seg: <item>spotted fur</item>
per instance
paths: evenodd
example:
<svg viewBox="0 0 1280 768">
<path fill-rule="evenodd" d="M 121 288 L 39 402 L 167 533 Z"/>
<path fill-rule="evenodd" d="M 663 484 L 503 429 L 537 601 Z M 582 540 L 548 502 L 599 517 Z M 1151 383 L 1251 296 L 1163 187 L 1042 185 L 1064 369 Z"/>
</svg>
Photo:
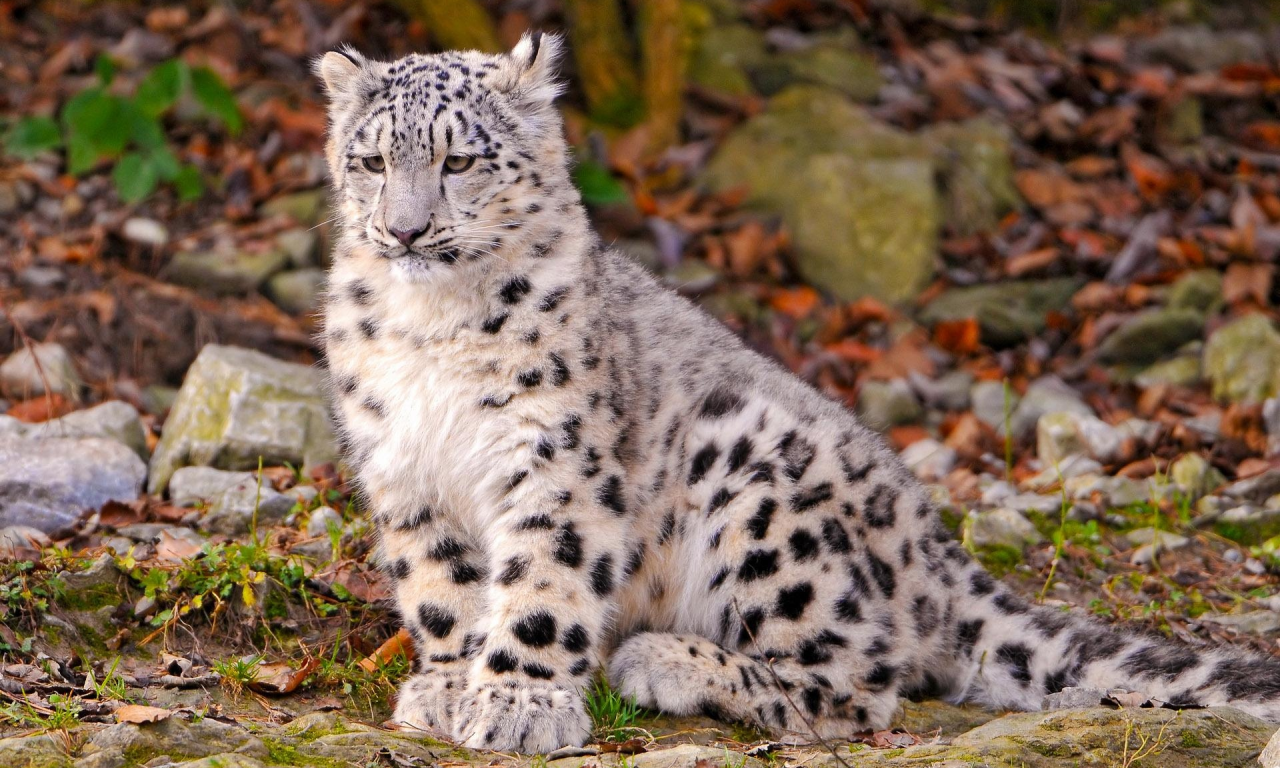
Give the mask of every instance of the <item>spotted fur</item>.
<svg viewBox="0 0 1280 768">
<path fill-rule="evenodd" d="M 1022 602 L 979 568 L 943 528 L 923 489 L 875 433 L 784 370 L 745 348 L 733 335 L 596 239 L 570 178 L 552 76 L 560 41 L 533 35 L 508 54 L 450 53 L 378 63 L 348 51 L 326 55 L 318 66 L 331 97 L 328 153 L 341 229 L 325 307 L 325 341 L 341 435 L 381 538 L 381 554 L 419 654 L 415 674 L 402 688 L 394 718 L 408 725 L 437 730 L 473 747 L 534 752 L 584 742 L 590 734 L 581 691 L 602 663 L 616 687 L 650 708 L 749 721 L 783 734 L 841 736 L 889 725 L 902 694 L 928 690 L 997 707 L 1036 709 L 1046 693 L 1071 685 L 1126 686 L 1178 703 L 1231 704 L 1271 719 L 1280 715 L 1280 665 L 1222 652 L 1193 651 Z"/>
</svg>

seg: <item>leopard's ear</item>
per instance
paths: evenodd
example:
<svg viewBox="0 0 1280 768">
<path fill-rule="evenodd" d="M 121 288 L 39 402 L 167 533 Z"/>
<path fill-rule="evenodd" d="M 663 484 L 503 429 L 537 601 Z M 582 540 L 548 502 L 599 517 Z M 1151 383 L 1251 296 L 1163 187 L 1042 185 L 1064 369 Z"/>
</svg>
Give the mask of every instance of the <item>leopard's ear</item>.
<svg viewBox="0 0 1280 768">
<path fill-rule="evenodd" d="M 344 46 L 339 49 L 325 54 L 315 62 L 314 69 L 323 81 L 331 101 L 353 97 L 358 91 L 358 86 L 367 68 L 367 60 L 351 46 Z"/>
<path fill-rule="evenodd" d="M 563 51 L 563 41 L 561 35 L 536 32 L 527 32 L 507 56 L 499 81 L 499 88 L 507 93 L 520 105 L 533 108 L 548 107 L 564 90 L 564 86 L 556 77 L 559 60 Z"/>
</svg>

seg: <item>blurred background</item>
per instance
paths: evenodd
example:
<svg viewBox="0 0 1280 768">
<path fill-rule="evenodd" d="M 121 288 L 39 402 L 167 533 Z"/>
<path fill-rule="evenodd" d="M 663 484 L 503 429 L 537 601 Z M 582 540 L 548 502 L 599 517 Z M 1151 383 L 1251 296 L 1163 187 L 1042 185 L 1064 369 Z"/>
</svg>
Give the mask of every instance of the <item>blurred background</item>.
<svg viewBox="0 0 1280 768">
<path fill-rule="evenodd" d="M 324 429 L 317 373 L 288 365 L 320 363 L 314 314 L 333 237 L 322 152 L 325 108 L 309 64 L 343 42 L 377 58 L 460 47 L 502 52 L 530 28 L 567 34 L 564 109 L 576 180 L 602 236 L 781 363 L 879 428 L 934 490 L 949 522 L 975 554 L 1029 594 L 1201 643 L 1235 643 L 1275 651 L 1280 504 L 1280 367 L 1276 267 L 1280 246 L 1280 3 L 1173 0 L 402 0 L 395 2 L 296 0 L 189 3 L 0 0 L 0 361 L 0 528 L 1 555 L 52 575 L 68 570 L 47 553 L 112 557 L 130 607 L 97 631 L 134 639 L 211 619 L 193 596 L 218 593 L 246 618 L 238 642 L 265 649 L 264 631 L 307 640 L 353 662 L 386 640 L 385 587 L 368 561 L 369 541 Z M 65 481 L 77 467 L 116 459 L 64 444 L 46 466 L 22 461 L 48 435 L 110 437 L 138 456 L 105 481 Z M 254 547 L 213 583 L 174 574 L 204 546 L 242 543 L 250 530 Z M 0 651 L 48 641 L 27 598 L 14 598 L 0 627 Z M 226 596 L 266 580 L 288 598 L 277 615 Z M 244 494 L 261 462 L 278 514 L 251 517 Z M 200 486 L 188 465 L 225 472 Z M 358 629 L 333 635 L 337 614 Z M 257 409 L 236 413 L 227 391 Z"/>
</svg>

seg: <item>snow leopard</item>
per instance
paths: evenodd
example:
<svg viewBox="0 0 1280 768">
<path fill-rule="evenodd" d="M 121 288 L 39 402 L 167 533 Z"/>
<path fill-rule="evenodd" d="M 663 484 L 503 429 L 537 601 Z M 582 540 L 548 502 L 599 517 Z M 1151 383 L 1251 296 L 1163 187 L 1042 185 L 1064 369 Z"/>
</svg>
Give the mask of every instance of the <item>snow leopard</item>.
<svg viewBox="0 0 1280 768">
<path fill-rule="evenodd" d="M 559 36 L 529 33 L 508 53 L 448 52 L 379 62 L 348 48 L 325 54 L 316 65 L 329 99 L 326 151 L 337 217 L 336 247 L 324 301 L 322 338 L 341 446 L 379 536 L 380 561 L 417 652 L 412 675 L 400 688 L 393 718 L 401 726 L 434 731 L 472 748 L 539 753 L 592 738 L 583 695 L 598 674 L 645 708 L 749 723 L 791 739 L 840 738 L 889 726 L 903 696 L 932 694 L 1003 709 L 1038 710 L 1045 696 L 1069 686 L 1128 687 L 1176 705 L 1232 705 L 1270 720 L 1280 719 L 1280 665 L 1260 657 L 1190 647 L 1123 631 L 1022 599 L 977 564 L 943 524 L 927 490 L 878 436 L 844 408 L 759 353 L 631 260 L 600 243 L 571 179 L 571 158 L 557 107 Z"/>
</svg>

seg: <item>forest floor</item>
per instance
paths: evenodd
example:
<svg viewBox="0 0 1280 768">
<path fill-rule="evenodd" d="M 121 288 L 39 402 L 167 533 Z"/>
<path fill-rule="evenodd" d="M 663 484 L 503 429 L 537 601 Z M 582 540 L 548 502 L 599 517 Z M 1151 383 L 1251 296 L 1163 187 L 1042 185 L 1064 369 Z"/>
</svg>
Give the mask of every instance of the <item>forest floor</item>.
<svg viewBox="0 0 1280 768">
<path fill-rule="evenodd" d="M 884 431 L 935 493 L 945 519 L 974 555 L 1026 597 L 1192 644 L 1280 654 L 1280 332 L 1276 331 L 1280 242 L 1280 75 L 1269 35 L 1142 17 L 1113 32 L 1054 42 L 974 21 L 877 9 L 877 4 L 752 3 L 729 23 L 709 1 L 705 18 L 730 27 L 752 58 L 699 64 L 687 94 L 682 143 L 655 158 L 643 154 L 644 132 L 599 129 L 572 90 L 564 105 L 583 190 L 603 239 L 627 250 L 758 348 Z M 0 4 L 0 106 L 8 151 L 0 160 L 0 405 L 0 477 L 14 489 L 42 473 L 106 467 L 82 488 L 55 477 L 49 488 L 101 497 L 90 514 L 60 518 L 37 488 L 30 506 L 1 505 L 0 646 L 0 766 L 533 764 L 529 758 L 474 753 L 384 727 L 395 685 L 408 670 L 366 523 L 339 468 L 300 443 L 290 462 L 223 461 L 224 474 L 173 476 L 193 440 L 180 413 L 202 393 L 297 378 L 283 406 L 263 394 L 263 409 L 321 409 L 312 376 L 268 362 L 317 363 L 315 307 L 331 236 L 322 157 L 324 110 L 308 61 L 343 40 L 391 56 L 431 46 L 426 30 L 385 6 L 301 1 L 211 6 Z M 1250 765 L 1274 729 L 1228 709 L 1174 711 L 1119 692 L 1084 692 L 1089 708 L 1011 715 L 931 701 L 908 703 L 895 727 L 837 745 L 784 746 L 751 729 L 642 713 L 601 687 L 590 696 L 598 743 L 543 763 L 652 766 L 841 765 Z M 912 163 L 923 150 L 902 137 L 935 136 L 927 179 L 946 178 L 925 254 L 929 275 L 904 300 L 842 299 L 843 283 L 806 267 L 806 235 L 788 216 L 707 175 L 778 108 L 777 92 L 827 77 L 790 60 L 849 33 L 874 85 L 844 106 L 869 119 L 868 142 L 891 134 Z M 137 154 L 135 165 L 100 160 L 76 142 L 78 120 L 102 136 L 137 110 L 160 116 L 161 144 L 126 131 L 115 150 Z M 499 3 L 501 35 L 560 24 L 554 4 Z M 210 353 L 203 378 L 187 373 L 207 343 L 258 350 L 265 358 Z M 978 118 L 998 128 L 949 143 L 945 131 Z M 105 81 L 133 107 L 82 98 Z M 122 498 L 111 483 L 137 489 L 150 473 L 152 493 Z M 61 442 L 36 467 L 34 440 Z M 992 162 L 965 154 L 969 146 L 994 147 Z M 67 148 L 41 148 L 51 124 Z M 277 447 L 289 436 L 233 436 Z"/>
</svg>

